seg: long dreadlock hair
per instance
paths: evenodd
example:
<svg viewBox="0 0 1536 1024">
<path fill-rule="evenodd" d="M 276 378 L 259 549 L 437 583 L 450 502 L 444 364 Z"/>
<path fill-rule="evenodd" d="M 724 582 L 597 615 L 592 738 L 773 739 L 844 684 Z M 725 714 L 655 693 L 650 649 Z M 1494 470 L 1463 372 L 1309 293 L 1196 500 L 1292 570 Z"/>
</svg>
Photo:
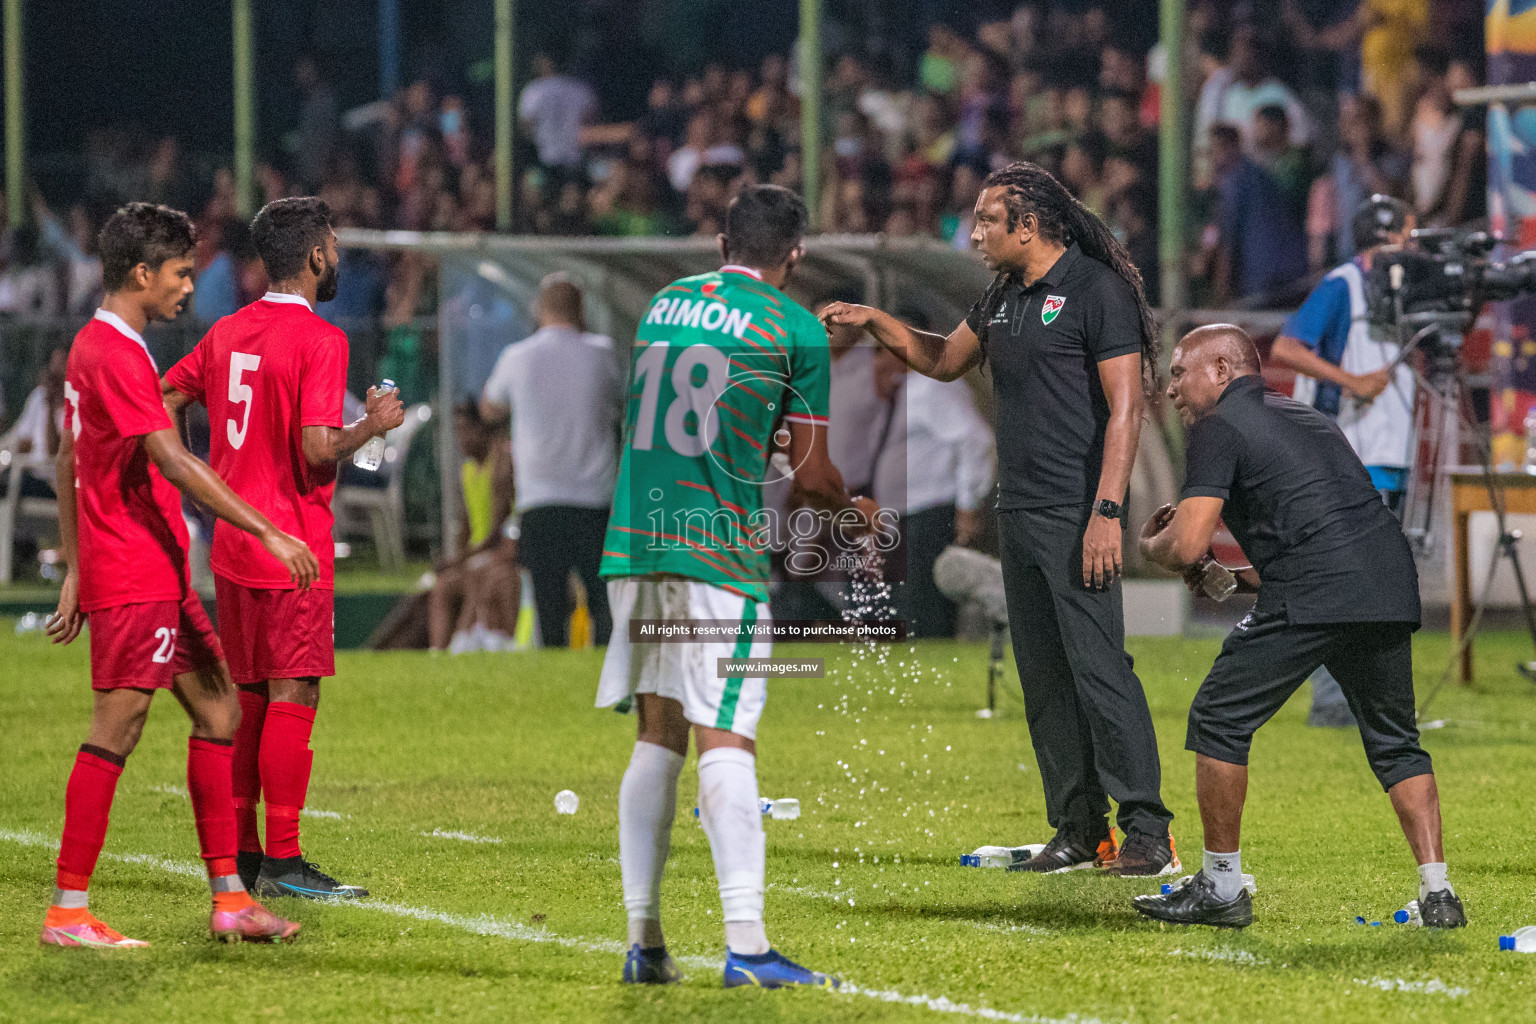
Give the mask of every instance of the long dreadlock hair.
<svg viewBox="0 0 1536 1024">
<path fill-rule="evenodd" d="M 1143 389 L 1150 398 L 1157 390 L 1160 345 L 1156 320 L 1146 300 L 1142 276 L 1123 245 L 1096 215 L 1083 206 L 1052 174 L 1034 163 L 1019 161 L 995 171 L 985 179 L 984 188 L 1002 187 L 1009 231 L 1016 230 L 1026 213 L 1035 215 L 1042 238 L 1067 246 L 1076 242 L 1084 254 L 1110 266 L 1132 288 L 1140 318 Z M 984 296 L 981 341 L 983 363 L 987 357 L 987 337 L 990 322 L 1002 302 L 1006 286 L 1013 276 L 1011 272 L 998 272 Z"/>
</svg>

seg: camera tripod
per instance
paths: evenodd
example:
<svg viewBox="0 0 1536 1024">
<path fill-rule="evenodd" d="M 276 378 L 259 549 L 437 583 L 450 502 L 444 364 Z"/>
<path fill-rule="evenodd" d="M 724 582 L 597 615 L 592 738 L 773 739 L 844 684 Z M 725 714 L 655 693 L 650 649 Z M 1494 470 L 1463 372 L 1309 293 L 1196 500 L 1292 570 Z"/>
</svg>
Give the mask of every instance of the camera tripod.
<svg viewBox="0 0 1536 1024">
<path fill-rule="evenodd" d="M 1402 362 L 1415 348 L 1424 352 L 1424 369 L 1413 369 L 1423 405 L 1416 412 L 1410 450 L 1413 464 L 1404 501 L 1403 527 L 1416 554 L 1427 556 L 1438 552 L 1438 522 L 1446 510 L 1449 469 L 1459 463 L 1463 430 L 1475 441 L 1479 465 L 1497 526 L 1498 536 L 1483 586 L 1458 644 L 1438 681 L 1418 707 L 1420 719 L 1444 687 L 1476 636 L 1489 601 L 1499 560 L 1507 557 L 1515 582 L 1526 627 L 1536 650 L 1536 612 L 1517 552 L 1521 534 L 1508 526 L 1504 488 L 1495 480 L 1490 438 L 1467 412 L 1472 407 L 1460 352 L 1469 317 L 1466 313 L 1432 313 L 1400 314 L 1397 318 L 1399 334 L 1418 327 L 1395 362 Z M 1515 666 L 1524 677 L 1536 682 L 1536 660 Z"/>
</svg>

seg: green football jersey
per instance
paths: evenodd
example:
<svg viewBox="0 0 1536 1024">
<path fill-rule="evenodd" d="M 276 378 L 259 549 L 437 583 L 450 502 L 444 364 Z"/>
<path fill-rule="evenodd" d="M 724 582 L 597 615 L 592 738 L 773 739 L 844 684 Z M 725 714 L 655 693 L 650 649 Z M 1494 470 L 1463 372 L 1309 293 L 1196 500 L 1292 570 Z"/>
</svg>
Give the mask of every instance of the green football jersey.
<svg viewBox="0 0 1536 1024">
<path fill-rule="evenodd" d="M 769 563 L 761 492 L 776 433 L 786 421 L 812 422 L 825 429 L 828 414 L 830 361 L 825 329 L 810 312 L 745 268 L 730 267 L 674 282 L 654 296 L 637 330 L 624 444 L 600 573 L 610 577 L 669 573 L 721 586 L 758 601 L 766 601 Z"/>
</svg>

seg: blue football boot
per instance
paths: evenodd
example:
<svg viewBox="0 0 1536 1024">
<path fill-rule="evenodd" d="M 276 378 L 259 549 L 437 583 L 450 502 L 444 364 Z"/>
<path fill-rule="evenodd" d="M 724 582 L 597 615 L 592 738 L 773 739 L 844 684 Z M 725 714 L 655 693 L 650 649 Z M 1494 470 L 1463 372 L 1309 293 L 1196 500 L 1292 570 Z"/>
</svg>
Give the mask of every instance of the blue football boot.
<svg viewBox="0 0 1536 1024">
<path fill-rule="evenodd" d="M 834 989 L 840 986 L 840 980 L 826 974 L 809 970 L 795 963 L 771 948 L 767 953 L 759 955 L 738 954 L 728 950 L 724 971 L 724 986 L 728 988 L 744 986 L 775 988 L 800 985 Z"/>
<path fill-rule="evenodd" d="M 633 943 L 627 954 L 621 982 L 628 984 L 654 984 L 659 985 L 680 983 L 684 978 L 664 946 L 645 948 Z"/>
</svg>

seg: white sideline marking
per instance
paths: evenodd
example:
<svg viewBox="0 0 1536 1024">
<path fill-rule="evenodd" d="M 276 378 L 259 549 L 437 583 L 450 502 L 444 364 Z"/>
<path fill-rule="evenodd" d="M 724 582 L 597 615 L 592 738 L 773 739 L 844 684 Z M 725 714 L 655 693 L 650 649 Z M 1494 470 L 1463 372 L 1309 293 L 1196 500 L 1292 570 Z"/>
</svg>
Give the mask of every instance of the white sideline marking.
<svg viewBox="0 0 1536 1024">
<path fill-rule="evenodd" d="M 1400 978 L 1392 979 L 1378 977 L 1370 979 L 1354 979 L 1355 984 L 1376 988 L 1388 992 L 1402 992 L 1431 995 L 1441 995 L 1454 999 L 1470 994 L 1470 989 L 1462 987 L 1452 987 L 1437 979 L 1426 981 L 1406 981 Z"/>
<path fill-rule="evenodd" d="M 157 784 L 148 787 L 151 791 L 183 798 L 189 798 L 189 793 L 185 788 L 171 784 Z M 335 812 L 308 808 L 304 808 L 300 810 L 301 817 L 342 820 L 344 815 Z"/>
<path fill-rule="evenodd" d="M 1268 959 L 1256 956 L 1248 951 L 1222 948 L 1212 949 L 1197 949 L 1185 950 L 1180 948 L 1170 951 L 1169 955 L 1231 962 L 1247 966 L 1266 966 L 1272 963 Z"/>
<path fill-rule="evenodd" d="M 477 934 L 524 942 L 554 944 L 578 951 L 608 955 L 622 955 L 628 947 L 618 940 L 559 935 L 544 928 L 482 915 L 471 917 L 374 900 L 332 901 L 331 906 L 371 910 L 420 921 L 442 924 Z M 1060 1018 L 1010 1012 L 952 1001 L 946 996 L 909 995 L 890 989 L 867 989 L 845 980 L 836 995 L 865 997 L 888 1003 L 898 1003 L 940 1012 L 1014 1024 L 1108 1024 L 1100 1018 L 1071 1014 Z M 204 867 L 195 863 L 174 861 L 152 855 L 102 853 L 107 859 L 155 868 L 168 873 L 202 879 L 206 877 Z M 31 847 L 58 848 L 52 837 L 28 830 L 0 829 L 0 839 Z M 724 964 L 717 958 L 683 955 L 674 959 L 693 968 L 720 970 Z"/>
<path fill-rule="evenodd" d="M 1005 934 L 1051 935 L 1050 931 L 1042 927 L 1024 923 L 1008 924 L 989 922 L 965 922 L 971 927 L 981 930 Z"/>
<path fill-rule="evenodd" d="M 430 838 L 437 838 L 452 839 L 471 843 L 490 844 L 499 844 L 503 842 L 501 838 L 481 836 L 465 832 L 435 828 L 432 832 L 420 832 L 421 835 Z"/>
</svg>

